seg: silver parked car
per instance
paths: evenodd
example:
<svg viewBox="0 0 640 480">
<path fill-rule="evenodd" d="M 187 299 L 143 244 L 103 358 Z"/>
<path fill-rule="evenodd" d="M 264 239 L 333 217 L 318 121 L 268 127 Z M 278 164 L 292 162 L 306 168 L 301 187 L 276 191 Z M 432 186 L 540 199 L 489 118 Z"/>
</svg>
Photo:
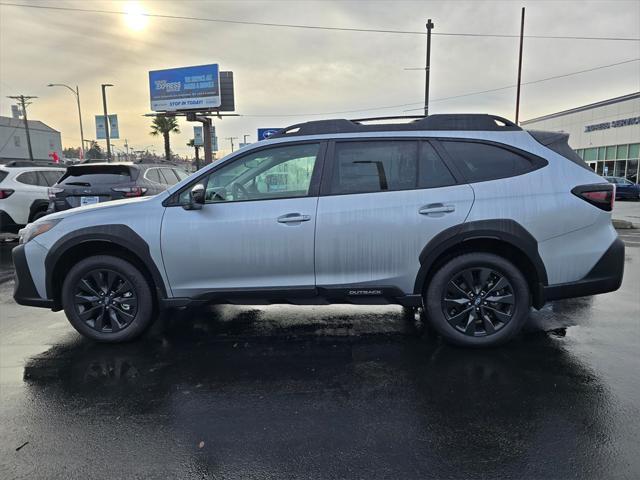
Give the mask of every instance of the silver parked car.
<svg viewBox="0 0 640 480">
<path fill-rule="evenodd" d="M 27 226 L 21 233 L 21 244 L 12 251 L 17 275 L 15 298 L 18 303 L 64 310 L 72 325 L 82 334 L 99 341 L 116 342 L 135 338 L 150 325 L 158 308 L 181 307 L 201 302 L 322 304 L 344 302 L 362 304 L 396 303 L 408 307 L 424 306 L 427 319 L 448 341 L 467 346 L 488 346 L 502 343 L 513 337 L 525 323 L 530 307 L 540 308 L 546 301 L 613 291 L 621 285 L 625 250 L 611 223 L 614 187 L 597 175 L 568 147 L 566 134 L 525 131 L 506 119 L 488 115 L 434 115 L 407 123 L 386 124 L 344 120 L 318 121 L 294 125 L 265 140 L 241 149 L 153 197 L 103 203 L 52 214 Z"/>
</svg>

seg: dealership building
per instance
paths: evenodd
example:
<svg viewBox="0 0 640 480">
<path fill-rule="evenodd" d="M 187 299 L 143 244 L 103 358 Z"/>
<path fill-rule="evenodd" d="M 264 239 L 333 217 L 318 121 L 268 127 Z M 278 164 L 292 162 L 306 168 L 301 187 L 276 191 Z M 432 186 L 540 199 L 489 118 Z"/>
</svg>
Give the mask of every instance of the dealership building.
<svg viewBox="0 0 640 480">
<path fill-rule="evenodd" d="M 29 156 L 27 138 L 23 120 L 9 117 L 0 116 L 0 163 L 5 163 L 11 160 L 28 160 Z M 38 160 L 51 161 L 54 151 L 60 159 L 63 156 L 60 132 L 37 120 L 28 120 L 31 143 L 34 160 Z"/>
<path fill-rule="evenodd" d="M 587 164 L 599 174 L 624 177 L 638 184 L 638 167 L 640 155 L 640 92 L 622 96 L 524 121 L 520 124 L 525 128 L 531 130 L 561 131 L 569 134 L 569 144 Z"/>
</svg>

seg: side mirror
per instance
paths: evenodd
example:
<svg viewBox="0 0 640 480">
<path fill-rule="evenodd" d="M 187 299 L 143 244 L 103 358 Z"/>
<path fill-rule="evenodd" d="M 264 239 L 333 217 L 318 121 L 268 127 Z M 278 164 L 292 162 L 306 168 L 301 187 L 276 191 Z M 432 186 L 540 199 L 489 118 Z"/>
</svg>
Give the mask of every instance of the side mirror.
<svg viewBox="0 0 640 480">
<path fill-rule="evenodd" d="M 205 189 L 204 185 L 199 183 L 194 186 L 191 190 L 190 195 L 190 204 L 185 205 L 185 209 L 190 210 L 196 210 L 201 209 L 205 202 Z"/>
</svg>

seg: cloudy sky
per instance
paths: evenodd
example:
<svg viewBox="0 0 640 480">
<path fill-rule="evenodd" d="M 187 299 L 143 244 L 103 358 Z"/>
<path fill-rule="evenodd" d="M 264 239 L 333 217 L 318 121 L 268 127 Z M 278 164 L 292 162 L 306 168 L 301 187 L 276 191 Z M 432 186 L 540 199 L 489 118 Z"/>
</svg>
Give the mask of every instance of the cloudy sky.
<svg viewBox="0 0 640 480">
<path fill-rule="evenodd" d="M 424 71 L 404 69 L 424 66 L 426 36 L 413 34 L 367 33 L 245 25 L 193 20 L 5 6 L 0 6 L 0 114 L 9 116 L 11 102 L 6 95 L 37 95 L 28 115 L 61 131 L 64 147 L 80 145 L 74 97 L 64 88 L 46 88 L 47 83 L 65 83 L 80 88 L 86 138 L 95 138 L 94 115 L 101 113 L 100 83 L 115 84 L 108 91 L 109 111 L 118 114 L 122 139 L 113 142 L 120 149 L 126 137 L 134 148 L 151 148 L 162 153 L 161 140 L 149 136 L 148 70 L 219 62 L 221 69 L 234 71 L 237 116 L 216 121 L 221 149 L 229 150 L 227 137 L 249 135 L 249 141 L 255 141 L 257 127 L 279 127 L 311 119 L 419 113 L 424 94 Z M 151 14 L 258 22 L 409 31 L 423 31 L 428 17 L 435 21 L 434 33 L 518 34 L 521 6 L 526 6 L 525 34 L 587 37 L 640 37 L 640 1 L 303 1 L 97 1 L 51 1 L 0 0 L 0 4 L 12 3 L 121 12 L 141 11 Z M 487 112 L 514 118 L 515 88 L 451 99 L 446 98 L 516 84 L 518 39 L 435 35 L 432 40 L 431 112 Z M 522 87 L 521 120 L 640 90 L 640 62 L 634 62 Z M 523 83 L 640 58 L 640 42 L 527 38 L 524 47 Z M 181 119 L 181 134 L 172 136 L 172 148 L 181 155 L 192 151 L 185 145 L 192 136 L 192 125 Z"/>
</svg>

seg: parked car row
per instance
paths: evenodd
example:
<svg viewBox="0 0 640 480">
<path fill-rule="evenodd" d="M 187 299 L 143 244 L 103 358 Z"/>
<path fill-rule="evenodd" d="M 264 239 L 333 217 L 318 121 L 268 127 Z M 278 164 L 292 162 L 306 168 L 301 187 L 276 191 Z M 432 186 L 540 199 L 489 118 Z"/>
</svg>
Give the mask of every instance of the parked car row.
<svg viewBox="0 0 640 480">
<path fill-rule="evenodd" d="M 621 199 L 640 200 L 640 185 L 634 183 L 624 177 L 606 176 L 604 178 L 610 183 L 614 184 L 616 187 L 616 200 Z"/>
<path fill-rule="evenodd" d="M 15 234 L 27 224 L 48 214 L 80 206 L 112 200 L 158 194 L 188 176 L 184 170 L 168 164 L 104 163 L 79 164 L 66 167 L 51 163 L 33 163 L 25 161 L 14 161 L 0 166 L 0 234 Z"/>
</svg>

